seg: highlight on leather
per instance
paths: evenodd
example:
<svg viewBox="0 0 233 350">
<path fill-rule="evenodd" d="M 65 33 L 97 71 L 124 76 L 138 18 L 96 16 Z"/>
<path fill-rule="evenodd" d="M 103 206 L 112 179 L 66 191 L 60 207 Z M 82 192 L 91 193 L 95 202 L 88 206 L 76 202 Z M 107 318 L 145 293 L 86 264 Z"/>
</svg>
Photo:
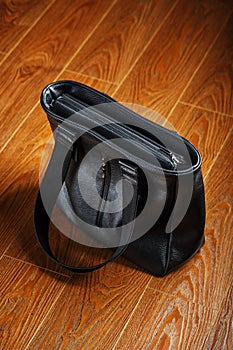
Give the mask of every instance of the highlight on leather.
<svg viewBox="0 0 233 350">
<path fill-rule="evenodd" d="M 59 262 L 50 250 L 48 239 L 49 220 L 53 222 L 61 232 L 72 240 L 88 246 L 100 248 L 117 248 L 113 258 L 122 254 L 132 261 L 154 274 L 160 276 L 164 275 L 180 265 L 200 249 L 204 242 L 205 207 L 204 192 L 201 170 L 201 158 L 199 153 L 190 142 L 176 133 L 144 118 L 126 105 L 118 103 L 108 96 L 80 83 L 69 81 L 60 81 L 49 85 L 42 91 L 41 104 L 48 117 L 53 133 L 55 144 L 49 164 L 40 184 L 40 190 L 35 209 L 35 226 L 39 242 L 50 257 Z M 72 234 L 68 233 L 60 215 L 53 215 L 56 206 L 73 225 Z M 80 272 L 80 267 L 62 265 Z M 41 217 L 46 224 L 41 224 Z M 103 266 L 97 265 L 93 269 Z"/>
</svg>

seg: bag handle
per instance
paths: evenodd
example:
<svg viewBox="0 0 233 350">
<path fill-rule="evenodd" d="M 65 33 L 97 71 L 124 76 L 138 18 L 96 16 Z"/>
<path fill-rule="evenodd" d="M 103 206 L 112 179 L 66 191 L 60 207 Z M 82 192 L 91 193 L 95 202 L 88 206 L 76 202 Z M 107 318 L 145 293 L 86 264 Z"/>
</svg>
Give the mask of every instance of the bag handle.
<svg viewBox="0 0 233 350">
<path fill-rule="evenodd" d="M 50 161 L 43 179 L 37 196 L 34 213 L 34 222 L 37 238 L 41 246 L 47 255 L 54 261 L 63 267 L 74 272 L 83 273 L 89 272 L 100 268 L 111 262 L 121 256 L 127 248 L 133 233 L 134 225 L 134 220 L 137 214 L 138 198 L 138 179 L 136 171 L 133 174 L 130 170 L 130 176 L 127 175 L 127 180 L 131 182 L 134 188 L 134 194 L 131 203 L 133 209 L 127 212 L 127 221 L 132 223 L 130 226 L 130 231 L 128 235 L 128 243 L 123 245 L 119 245 L 112 256 L 107 260 L 94 266 L 82 267 L 70 265 L 64 263 L 55 257 L 51 250 L 49 242 L 49 233 L 50 217 L 65 179 L 72 157 L 72 150 L 73 142 L 68 142 L 68 148 L 66 142 L 60 137 L 56 137 L 54 148 Z M 41 195 L 41 190 L 45 193 L 49 193 L 49 208 L 45 207 Z M 65 151 L 66 156 L 64 164 L 61 164 L 61 156 Z M 61 171 L 62 166 L 62 181 L 59 182 L 57 174 Z M 122 172 L 123 177 L 124 176 L 125 170 L 125 166 Z"/>
</svg>

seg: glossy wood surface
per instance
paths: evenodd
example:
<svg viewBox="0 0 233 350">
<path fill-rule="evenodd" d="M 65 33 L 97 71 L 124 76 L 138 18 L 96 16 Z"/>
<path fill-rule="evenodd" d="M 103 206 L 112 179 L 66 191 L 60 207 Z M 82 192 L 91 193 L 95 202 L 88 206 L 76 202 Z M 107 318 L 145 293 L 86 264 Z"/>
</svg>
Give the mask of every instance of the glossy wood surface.
<svg viewBox="0 0 233 350">
<path fill-rule="evenodd" d="M 233 106 L 232 85 L 233 1 L 141 0 L 130 1 L 114 0 L 44 1 L 0 0 L 0 106 L 1 114 L 0 151 L 0 349 L 87 350 L 143 349 L 174 350 L 231 350 L 233 346 L 232 316 L 233 254 L 233 222 L 232 218 L 233 190 L 232 182 L 233 168 Z M 111 95 L 120 101 L 133 102 L 149 108 L 144 115 L 174 129 L 190 140 L 202 153 L 207 212 L 205 232 L 206 243 L 199 253 L 178 270 L 163 278 L 153 277 L 122 258 L 100 270 L 87 275 L 76 275 L 50 261 L 37 243 L 33 225 L 33 209 L 38 188 L 38 176 L 42 157 L 46 145 L 51 148 L 51 131 L 46 117 L 39 104 L 41 90 L 46 84 L 59 79 L 76 80 Z M 68 247 L 57 233 L 52 231 L 51 241 L 60 255 L 89 264 L 103 260 L 110 254 L 74 246 Z"/>
<path fill-rule="evenodd" d="M 212 110 L 231 115 L 233 114 L 233 69 L 233 24 L 233 17 L 231 17 L 224 29 L 220 34 L 216 42 L 205 61 L 198 71 L 187 90 L 182 99 L 183 102 L 194 104 L 206 109 Z M 206 73 L 208 71 L 208 76 Z"/>
</svg>

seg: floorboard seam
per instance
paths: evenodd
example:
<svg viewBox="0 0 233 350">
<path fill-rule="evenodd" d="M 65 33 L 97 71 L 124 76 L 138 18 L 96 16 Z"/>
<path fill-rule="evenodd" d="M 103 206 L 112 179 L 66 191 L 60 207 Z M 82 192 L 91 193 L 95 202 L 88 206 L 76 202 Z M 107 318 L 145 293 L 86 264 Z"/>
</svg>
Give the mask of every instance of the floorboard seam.
<svg viewBox="0 0 233 350">
<path fill-rule="evenodd" d="M 229 287 L 230 288 L 228 288 L 226 293 L 220 304 L 220 307 L 215 318 L 214 317 L 213 323 L 212 323 L 210 328 L 204 340 L 203 339 L 203 344 L 205 344 L 208 340 L 209 339 L 213 328 L 214 328 L 216 320 L 217 320 L 218 316 L 221 312 L 222 310 L 222 306 L 224 303 L 229 292 L 229 291 L 232 287 L 231 283 Z"/>
<path fill-rule="evenodd" d="M 24 260 L 17 258 L 16 258 L 12 256 L 7 254 L 3 254 L 2 258 L 3 257 L 5 257 L 22 263 L 28 265 L 33 266 L 33 267 L 41 269 L 48 272 L 53 273 L 60 276 L 64 277 L 68 279 L 71 279 L 72 276 L 67 275 L 62 273 L 60 273 L 54 270 L 46 268 L 47 267 L 40 266 Z"/>
<path fill-rule="evenodd" d="M 180 298 L 185 302 L 194 304 L 204 308 L 208 310 L 212 310 L 218 312 L 220 311 L 220 309 L 213 307 L 209 307 L 201 303 L 194 301 L 190 299 L 185 299 L 185 297 L 181 297 Z M 163 290 L 148 286 L 147 289 L 150 289 L 162 294 L 175 298 L 175 297 L 179 297 L 180 296 L 175 295 L 171 293 L 165 292 Z"/>
<path fill-rule="evenodd" d="M 0 63 L 1 64 L 5 63 L 4 62 L 10 55 L 21 42 L 35 26 L 44 15 L 50 8 L 53 4 L 55 1 L 56 0 L 51 0 L 51 1 L 40 14 L 32 24 L 22 35 L 12 48 L 7 52 L 3 58 L 3 59 Z"/>
<path fill-rule="evenodd" d="M 66 287 L 66 284 L 64 284 L 63 289 L 62 287 L 60 291 L 57 296 L 57 297 L 51 305 L 51 306 L 48 310 L 41 322 L 39 326 L 36 329 L 34 333 L 29 341 L 26 346 L 24 350 L 27 350 L 37 334 L 44 324 L 44 322 L 48 316 L 53 307 L 55 306 L 63 292 Z"/>
<path fill-rule="evenodd" d="M 66 69 L 66 71 L 72 74 L 72 73 L 76 74 L 80 74 L 79 75 L 87 78 L 94 79 L 101 82 L 106 83 L 113 85 L 115 85 L 117 88 L 118 84 L 115 82 L 104 79 L 101 79 L 101 78 L 85 74 L 86 73 L 80 73 L 80 72 L 68 69 Z"/>
<path fill-rule="evenodd" d="M 185 87 L 178 98 L 174 105 L 168 114 L 167 118 L 169 119 L 169 118 L 176 108 L 178 104 L 181 100 L 191 83 L 197 73 L 208 56 L 215 44 L 218 39 L 226 26 L 228 21 L 231 16 L 232 12 L 231 11 L 229 15 L 226 19 L 215 37 L 209 47 L 206 51 L 193 73 L 187 83 Z"/>
<path fill-rule="evenodd" d="M 212 162 L 212 163 L 209 168 L 204 177 L 204 181 L 206 181 L 210 173 L 218 158 L 221 153 L 222 150 L 225 145 L 230 137 L 230 134 L 231 136 L 233 130 L 233 126 L 232 126 L 229 131 L 224 141 L 221 145 L 218 152 Z"/>
<path fill-rule="evenodd" d="M 39 102 L 35 103 L 31 110 L 28 112 L 22 120 L 20 124 L 18 126 L 12 133 L 11 135 L 3 145 L 1 149 L 0 148 L 0 153 L 4 151 L 3 150 L 7 148 L 8 145 L 14 137 L 18 132 L 22 126 L 23 126 L 26 121 L 31 115 L 36 108 L 39 104 Z"/>
<path fill-rule="evenodd" d="M 59 76 L 63 74 L 63 73 L 67 68 L 73 60 L 77 55 L 78 53 L 88 41 L 105 18 L 111 10 L 117 1 L 118 0 L 114 0 L 107 10 L 103 15 L 98 22 L 94 27 L 83 41 L 79 47 L 74 53 L 64 66 L 57 76 L 55 80 L 56 80 L 60 77 Z"/>
<path fill-rule="evenodd" d="M 136 65 L 142 56 L 153 40 L 154 38 L 160 30 L 163 25 L 166 21 L 167 19 L 173 11 L 174 9 L 180 1 L 181 0 L 176 0 L 167 13 L 164 17 L 160 24 L 151 37 L 151 38 L 145 46 L 143 50 L 141 50 L 141 52 L 137 57 L 132 65 L 125 76 L 124 77 L 121 82 L 115 90 L 112 95 L 113 96 L 115 96 L 116 93 L 124 83 L 124 82 Z"/>
<path fill-rule="evenodd" d="M 128 318 L 128 319 L 120 333 L 112 349 L 110 350 L 115 350 L 115 349 L 123 334 L 125 330 L 133 316 L 133 314 L 134 314 L 142 299 L 146 291 L 148 286 L 151 281 L 152 277 L 151 277 L 148 282 L 147 285 L 146 285 L 144 290 L 135 306 L 132 311 Z"/>
<path fill-rule="evenodd" d="M 0 259 L 1 261 L 2 257 L 6 255 L 7 254 L 5 254 L 10 247 L 12 243 L 14 240 L 13 238 L 10 243 L 8 245 L 3 251 L 0 255 Z"/>
<path fill-rule="evenodd" d="M 116 0 L 115 0 L 101 18 L 100 20 L 79 47 L 67 62 L 62 69 L 55 78 L 54 81 L 58 80 L 60 76 L 65 71 L 67 67 L 71 62 L 76 55 L 89 39 L 97 28 L 107 15 L 115 4 Z M 39 100 L 26 115 L 22 120 L 22 121 L 14 131 L 11 136 L 5 143 L 0 150 L 0 153 L 6 148 L 9 143 L 14 137 L 30 116 L 39 104 Z M 42 16 L 41 14 L 40 19 Z M 52 0 L 54 1 L 56 0 Z"/>
<path fill-rule="evenodd" d="M 205 107 L 203 107 L 199 105 L 192 104 L 181 100 L 180 102 L 179 100 L 179 104 L 180 104 L 190 107 L 196 108 L 205 111 L 203 112 L 208 112 L 217 114 L 232 118 L 233 118 L 233 113 L 232 115 L 230 114 L 215 110 L 210 109 Z"/>
</svg>

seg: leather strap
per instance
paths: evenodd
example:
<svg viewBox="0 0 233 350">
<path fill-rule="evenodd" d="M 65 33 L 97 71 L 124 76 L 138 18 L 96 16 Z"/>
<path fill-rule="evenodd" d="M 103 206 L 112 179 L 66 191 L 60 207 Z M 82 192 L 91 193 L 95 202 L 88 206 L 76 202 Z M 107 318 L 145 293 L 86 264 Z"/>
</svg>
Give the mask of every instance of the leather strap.
<svg viewBox="0 0 233 350">
<path fill-rule="evenodd" d="M 49 242 L 49 232 L 50 218 L 66 176 L 72 156 L 72 148 L 73 144 L 69 144 L 69 148 L 60 137 L 56 137 L 54 149 L 48 166 L 39 190 L 35 204 L 34 221 L 35 229 L 38 240 L 43 249 L 51 259 L 63 267 L 74 272 L 83 273 L 89 272 L 100 268 L 122 255 L 127 248 L 133 233 L 134 225 L 134 220 L 137 214 L 138 194 L 138 183 L 137 174 L 132 174 L 131 170 L 130 176 L 126 176 L 128 180 L 132 179 L 132 184 L 134 188 L 134 193 L 130 207 L 134 209 L 127 210 L 127 221 L 132 222 L 128 236 L 127 244 L 121 245 L 118 246 L 111 258 L 97 265 L 85 267 L 74 266 L 66 264 L 56 258 L 54 254 L 52 253 Z M 41 190 L 48 194 L 50 199 L 49 209 L 46 205 L 46 210 L 41 195 Z M 64 164 L 61 164 L 61 156 L 65 151 L 67 155 Z M 62 181 L 58 179 L 58 175 L 61 171 L 62 167 Z M 125 166 L 121 174 L 124 176 Z M 124 223 L 124 217 L 123 219 L 123 225 Z"/>
</svg>

